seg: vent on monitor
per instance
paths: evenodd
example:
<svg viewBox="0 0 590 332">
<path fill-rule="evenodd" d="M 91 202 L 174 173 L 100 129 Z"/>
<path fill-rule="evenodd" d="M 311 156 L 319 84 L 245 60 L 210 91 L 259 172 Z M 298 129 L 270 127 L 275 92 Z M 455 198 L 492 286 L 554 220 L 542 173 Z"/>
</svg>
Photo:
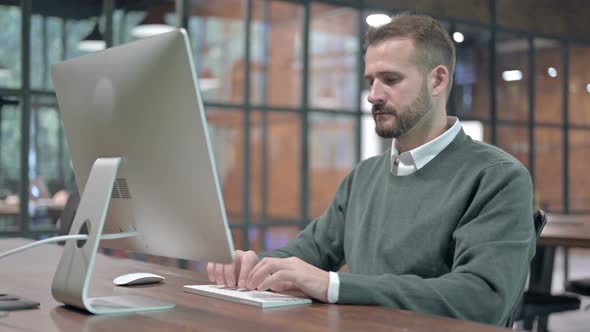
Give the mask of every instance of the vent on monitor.
<svg viewBox="0 0 590 332">
<path fill-rule="evenodd" d="M 125 178 L 117 178 L 115 182 L 113 187 L 112 194 L 111 198 L 118 198 L 129 199 L 132 197 L 131 196 L 128 184 Z"/>
</svg>

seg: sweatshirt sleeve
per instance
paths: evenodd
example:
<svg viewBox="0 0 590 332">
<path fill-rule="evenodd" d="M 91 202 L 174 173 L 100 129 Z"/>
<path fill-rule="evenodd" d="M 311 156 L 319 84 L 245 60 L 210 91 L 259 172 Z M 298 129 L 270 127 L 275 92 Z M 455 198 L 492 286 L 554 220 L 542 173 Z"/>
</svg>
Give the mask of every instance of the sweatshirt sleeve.
<svg viewBox="0 0 590 332">
<path fill-rule="evenodd" d="M 421 313 L 438 315 L 499 325 L 504 325 L 514 306 L 525 283 L 530 261 L 534 253 L 535 236 L 532 212 L 532 184 L 529 173 L 520 164 L 504 162 L 490 166 L 479 173 L 473 198 L 462 217 L 452 235 L 454 252 L 451 272 L 439 277 L 427 279 L 414 275 L 366 275 L 340 272 L 339 304 L 374 304 L 415 311 Z"/>
<path fill-rule="evenodd" d="M 284 258 L 293 256 L 297 257 L 310 264 L 327 271 L 337 271 L 344 263 L 344 251 L 343 246 L 345 218 L 351 184 L 352 172 L 340 184 L 329 207 L 320 217 L 313 221 L 293 239 L 289 241 L 285 247 L 273 251 L 260 253 L 259 258 L 268 257 Z"/>
</svg>

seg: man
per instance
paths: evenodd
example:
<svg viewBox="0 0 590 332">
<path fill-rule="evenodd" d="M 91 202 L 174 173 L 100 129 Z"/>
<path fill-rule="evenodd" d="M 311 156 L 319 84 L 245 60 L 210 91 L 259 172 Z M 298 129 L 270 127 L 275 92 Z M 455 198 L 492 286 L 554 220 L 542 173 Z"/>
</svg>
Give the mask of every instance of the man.
<svg viewBox="0 0 590 332">
<path fill-rule="evenodd" d="M 455 62 L 454 46 L 446 30 L 430 17 L 414 15 L 400 15 L 385 25 L 370 29 L 367 36 L 368 46 L 365 58 L 365 77 L 372 88 L 368 97 L 379 136 L 394 138 L 391 149 L 381 155 L 361 162 L 341 183 L 329 208 L 282 249 L 258 255 L 237 250 L 234 264 L 225 265 L 210 263 L 207 269 L 210 280 L 219 284 L 265 290 L 281 290 L 296 288 L 319 301 L 348 304 L 376 304 L 425 313 L 501 325 L 505 324 L 515 305 L 526 278 L 530 260 L 534 253 L 534 227 L 532 219 L 532 183 L 527 170 L 516 160 L 499 149 L 473 140 L 464 133 L 457 118 L 447 117 L 445 106 L 450 92 Z M 350 272 L 327 272 L 339 270 L 346 263 Z"/>
</svg>

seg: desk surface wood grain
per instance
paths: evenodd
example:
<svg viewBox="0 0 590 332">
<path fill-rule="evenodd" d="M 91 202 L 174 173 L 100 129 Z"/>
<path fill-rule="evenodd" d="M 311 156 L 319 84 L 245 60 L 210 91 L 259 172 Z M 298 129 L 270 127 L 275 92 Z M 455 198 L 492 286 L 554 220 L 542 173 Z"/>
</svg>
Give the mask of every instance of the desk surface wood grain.
<svg viewBox="0 0 590 332">
<path fill-rule="evenodd" d="M 590 215 L 569 215 L 549 214 L 547 217 L 547 223 L 543 230 L 537 244 L 547 246 L 558 246 L 584 248 L 590 248 Z"/>
<path fill-rule="evenodd" d="M 417 331 L 491 332 L 507 330 L 486 325 L 373 306 L 355 306 L 314 303 L 307 306 L 266 310 L 183 292 L 182 285 L 207 283 L 205 274 L 126 259 L 98 255 L 89 296 L 104 296 L 118 294 L 133 294 L 149 296 L 177 304 L 175 309 L 154 312 L 103 316 L 96 316 L 67 307 L 54 300 L 51 294 L 51 281 L 63 247 L 56 245 L 45 245 L 0 260 L 0 292 L 16 294 L 42 303 L 38 309 L 11 312 L 7 317 L 0 318 L 0 331 L 85 331 L 89 332 L 106 331 L 316 331 Z M 128 288 L 114 286 L 111 281 L 115 276 L 138 271 L 155 273 L 165 276 L 166 280 L 163 284 Z M 25 239 L 0 239 L 0 253 L 30 242 Z"/>
</svg>

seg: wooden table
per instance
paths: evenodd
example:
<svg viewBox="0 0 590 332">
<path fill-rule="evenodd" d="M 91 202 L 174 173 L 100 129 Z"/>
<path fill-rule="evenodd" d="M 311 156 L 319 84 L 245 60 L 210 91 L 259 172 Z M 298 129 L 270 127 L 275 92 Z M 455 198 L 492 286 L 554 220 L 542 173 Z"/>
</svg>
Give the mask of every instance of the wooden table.
<svg viewBox="0 0 590 332">
<path fill-rule="evenodd" d="M 556 246 L 582 248 L 590 248 L 590 216 L 586 215 L 561 215 L 549 214 L 547 217 L 548 221 L 542 232 L 541 236 L 538 243 L 543 246 Z"/>
<path fill-rule="evenodd" d="M 507 331 L 496 327 L 446 318 L 425 315 L 373 306 L 328 305 L 320 303 L 299 307 L 264 310 L 248 306 L 182 292 L 182 285 L 206 283 L 206 275 L 200 272 L 190 271 L 124 259 L 120 259 L 98 255 L 90 291 L 90 296 L 104 296 L 112 294 L 135 294 L 144 295 L 175 303 L 177 308 L 164 311 L 108 316 L 95 316 L 63 306 L 52 298 L 50 289 L 53 274 L 63 248 L 56 245 L 46 245 L 8 257 L 0 261 L 0 292 L 14 293 L 41 303 L 40 309 L 11 312 L 8 317 L 0 318 L 0 331 L 211 331 L 409 331 L 479 331 L 484 332 Z M 166 277 L 164 284 L 127 288 L 114 286 L 110 280 L 117 275 L 138 271 L 157 273 Z M 27 239 L 1 239 L 0 252 L 28 243 Z"/>
<path fill-rule="evenodd" d="M 34 218 L 40 216 L 49 218 L 54 226 L 60 217 L 63 211 L 65 206 L 62 204 L 55 203 L 47 199 L 32 201 L 28 202 L 34 207 L 34 211 L 31 217 Z M 0 216 L 5 217 L 16 217 L 20 215 L 20 204 L 8 204 L 4 202 L 0 202 Z"/>
</svg>

